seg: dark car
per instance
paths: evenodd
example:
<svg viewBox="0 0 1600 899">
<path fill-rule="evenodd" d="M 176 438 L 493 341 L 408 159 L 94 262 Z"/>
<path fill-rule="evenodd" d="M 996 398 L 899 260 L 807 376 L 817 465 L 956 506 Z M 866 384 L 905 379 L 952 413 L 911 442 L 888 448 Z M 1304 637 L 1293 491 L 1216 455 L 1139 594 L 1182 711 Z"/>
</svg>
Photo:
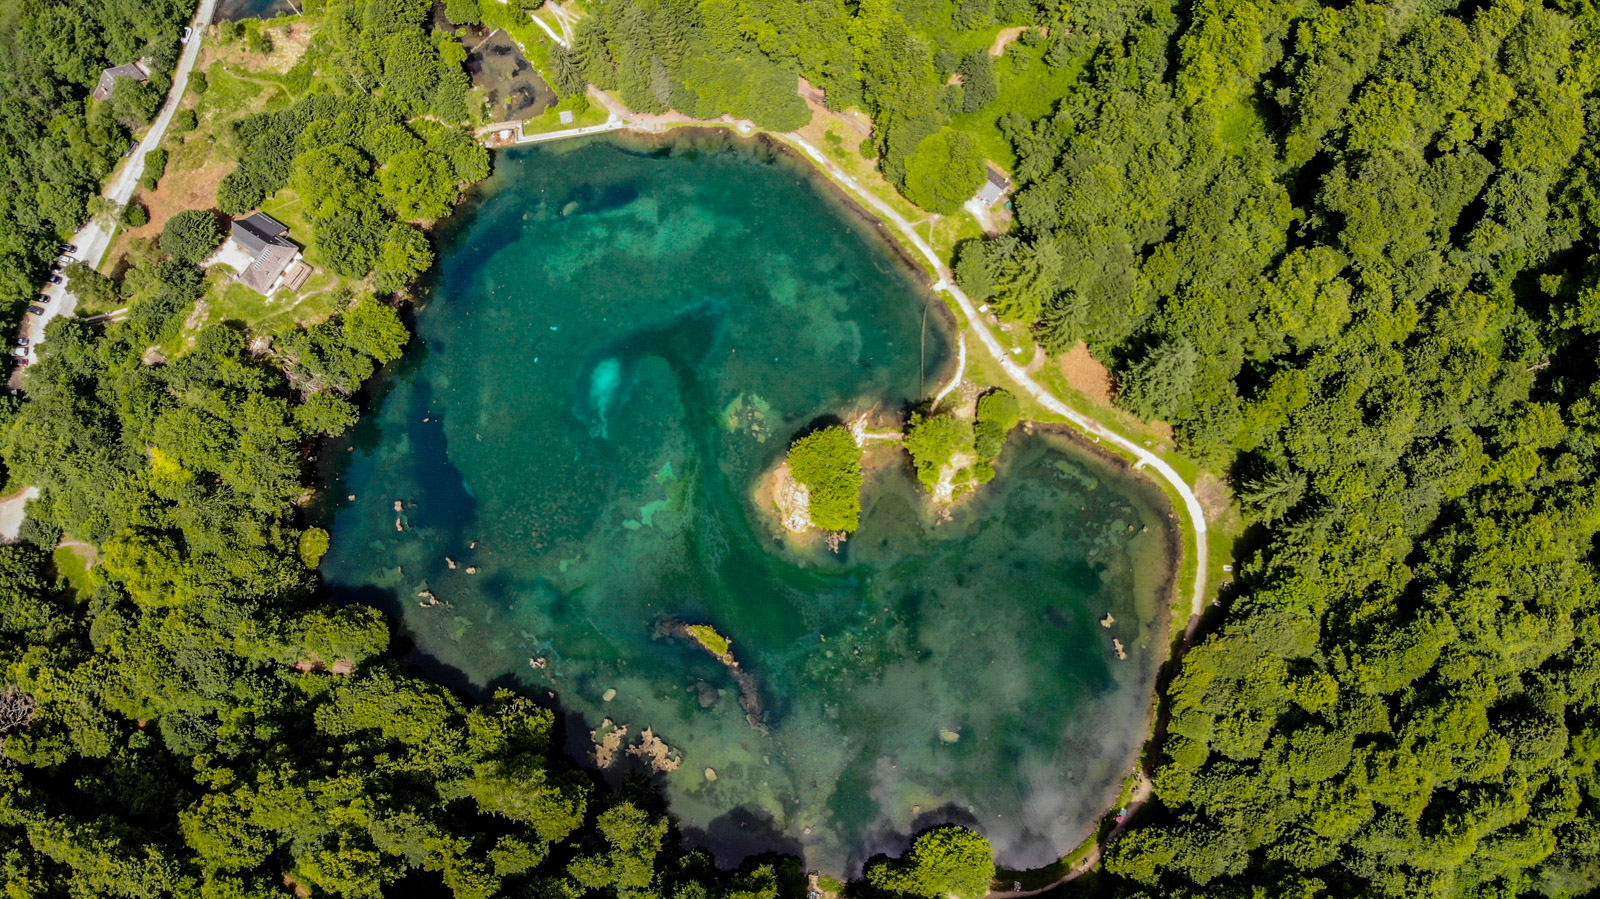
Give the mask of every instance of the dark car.
<svg viewBox="0 0 1600 899">
<path fill-rule="evenodd" d="M 50 301 L 50 297 L 46 294 L 40 293 L 35 297 L 34 302 L 47 305 Z"/>
<path fill-rule="evenodd" d="M 78 248 L 75 244 L 64 244 L 61 250 L 61 254 L 68 254 L 77 252 Z"/>
<path fill-rule="evenodd" d="M 16 347 L 25 347 L 29 345 L 29 338 L 25 336 L 18 336 L 13 339 L 12 344 Z"/>
<path fill-rule="evenodd" d="M 46 311 L 43 307 L 36 305 L 30 305 L 27 310 L 29 314 L 37 315 L 41 315 Z"/>
<path fill-rule="evenodd" d="M 53 284 L 60 284 L 64 281 L 62 275 L 53 274 L 47 278 L 48 283 Z"/>
</svg>

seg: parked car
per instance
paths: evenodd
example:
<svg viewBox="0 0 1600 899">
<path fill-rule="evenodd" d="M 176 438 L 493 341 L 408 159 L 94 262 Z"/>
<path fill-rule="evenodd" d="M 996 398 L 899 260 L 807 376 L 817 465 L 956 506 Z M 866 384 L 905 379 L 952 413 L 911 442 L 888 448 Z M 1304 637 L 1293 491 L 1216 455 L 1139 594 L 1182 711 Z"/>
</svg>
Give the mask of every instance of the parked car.
<svg viewBox="0 0 1600 899">
<path fill-rule="evenodd" d="M 57 265 L 62 266 L 70 265 L 76 261 L 75 258 L 69 255 L 61 255 L 57 261 Z"/>
<path fill-rule="evenodd" d="M 76 245 L 68 243 L 64 245 L 61 250 L 61 254 L 69 254 L 77 252 L 78 249 Z"/>
<path fill-rule="evenodd" d="M 187 25 L 183 30 L 180 40 L 181 45 L 189 43 L 193 33 L 193 28 Z"/>
<path fill-rule="evenodd" d="M 16 347 L 25 347 L 29 345 L 29 338 L 25 336 L 18 336 L 13 339 L 12 344 Z"/>
<path fill-rule="evenodd" d="M 40 293 L 35 297 L 34 302 L 47 305 L 52 300 L 49 296 L 43 293 Z"/>
<path fill-rule="evenodd" d="M 27 310 L 28 314 L 41 315 L 46 311 L 43 307 L 36 305 L 30 305 Z"/>
<path fill-rule="evenodd" d="M 48 283 L 53 284 L 59 284 L 63 283 L 63 276 L 56 274 L 51 274 L 47 279 Z"/>
<path fill-rule="evenodd" d="M 11 352 L 11 356 L 15 358 L 22 358 L 27 356 L 28 352 L 27 348 L 23 347 L 16 347 Z"/>
</svg>

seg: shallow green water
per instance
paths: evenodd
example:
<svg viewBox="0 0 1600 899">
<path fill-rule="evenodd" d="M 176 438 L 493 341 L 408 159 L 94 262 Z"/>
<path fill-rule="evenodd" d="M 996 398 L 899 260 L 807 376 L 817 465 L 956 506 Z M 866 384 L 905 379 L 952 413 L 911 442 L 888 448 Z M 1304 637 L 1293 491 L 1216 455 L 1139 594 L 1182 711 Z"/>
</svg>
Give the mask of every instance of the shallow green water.
<svg viewBox="0 0 1600 899">
<path fill-rule="evenodd" d="M 817 189 L 793 163 L 750 144 L 703 136 L 662 148 L 600 142 L 502 154 L 481 201 L 457 218 L 408 357 L 387 375 L 330 488 L 334 545 L 322 568 L 340 596 L 382 605 L 402 615 L 425 665 L 464 684 L 552 691 L 572 717 L 568 748 L 592 756 L 591 730 L 605 718 L 627 726 L 630 745 L 649 727 L 683 760 L 663 781 L 690 837 L 728 859 L 768 848 L 803 849 L 812 863 L 837 872 L 933 821 L 960 820 L 984 830 L 1009 864 L 1041 864 L 1082 836 L 1127 770 L 1145 728 L 1167 568 L 1166 511 L 1158 494 L 1053 436 L 1014 434 L 1001 460 L 1000 477 L 941 523 L 930 515 L 897 451 L 877 449 L 861 529 L 840 552 L 784 547 L 754 497 L 755 483 L 796 432 L 823 415 L 901 406 L 935 389 L 952 356 L 947 324 L 881 238 Z M 731 640 L 747 689 L 711 655 L 664 630 L 669 621 L 712 624 Z M 614 771 L 639 762 L 624 752 Z"/>
</svg>

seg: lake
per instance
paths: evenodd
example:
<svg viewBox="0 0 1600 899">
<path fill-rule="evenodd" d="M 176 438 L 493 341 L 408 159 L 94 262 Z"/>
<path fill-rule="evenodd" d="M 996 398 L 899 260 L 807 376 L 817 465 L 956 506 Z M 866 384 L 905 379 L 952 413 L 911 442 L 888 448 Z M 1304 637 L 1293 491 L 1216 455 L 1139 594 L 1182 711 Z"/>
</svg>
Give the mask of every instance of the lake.
<svg viewBox="0 0 1600 899">
<path fill-rule="evenodd" d="M 212 22 L 229 22 L 255 18 L 265 19 L 300 13 L 298 7 L 303 7 L 303 2 L 292 3 L 288 0 L 220 0 L 213 15 Z"/>
<path fill-rule="evenodd" d="M 449 224 L 407 355 L 378 380 L 366 416 L 337 452 L 326 501 L 334 545 L 322 567 L 337 597 L 379 605 L 404 621 L 418 662 L 435 675 L 476 692 L 505 685 L 557 703 L 567 716 L 567 748 L 588 764 L 612 754 L 609 776 L 646 764 L 645 737 L 671 770 L 657 774 L 689 839 L 727 861 L 772 848 L 803 853 L 811 865 L 842 873 L 928 824 L 958 820 L 987 834 L 1008 866 L 1043 865 L 1085 836 L 1113 799 L 1147 732 L 1155 670 L 1162 653 L 1173 552 L 1168 507 L 1157 489 L 1057 433 L 1014 431 L 992 482 L 942 515 L 929 507 L 899 449 L 872 450 L 861 527 L 839 550 L 785 543 L 755 487 L 797 432 L 818 421 L 873 410 L 890 419 L 936 390 L 953 366 L 953 326 L 920 272 L 799 162 L 759 142 L 701 131 L 664 142 L 633 139 L 556 144 L 498 154 L 495 174 Z M 730 639 L 735 671 L 681 635 L 683 624 L 708 624 Z"/>
</svg>

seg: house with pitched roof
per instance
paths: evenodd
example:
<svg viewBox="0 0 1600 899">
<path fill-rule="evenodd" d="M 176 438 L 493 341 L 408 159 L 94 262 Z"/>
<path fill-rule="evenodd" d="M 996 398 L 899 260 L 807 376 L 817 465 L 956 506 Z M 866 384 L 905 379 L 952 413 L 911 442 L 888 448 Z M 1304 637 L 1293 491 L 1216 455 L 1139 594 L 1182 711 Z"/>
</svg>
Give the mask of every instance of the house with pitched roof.
<svg viewBox="0 0 1600 899">
<path fill-rule="evenodd" d="M 991 165 L 986 165 L 986 176 L 975 197 L 984 207 L 993 207 L 1002 199 L 1011 186 L 1010 180 L 1001 172 Z"/>
<path fill-rule="evenodd" d="M 137 81 L 143 82 L 148 80 L 148 73 L 141 61 L 104 69 L 92 94 L 94 101 L 104 101 L 110 97 L 115 87 L 116 78 L 131 78 Z"/>
<path fill-rule="evenodd" d="M 281 287 L 296 291 L 309 276 L 311 269 L 303 260 L 301 248 L 288 238 L 289 228 L 262 212 L 258 212 L 232 222 L 229 242 L 251 260 L 236 277 L 237 281 L 266 296 L 270 296 Z"/>
</svg>

